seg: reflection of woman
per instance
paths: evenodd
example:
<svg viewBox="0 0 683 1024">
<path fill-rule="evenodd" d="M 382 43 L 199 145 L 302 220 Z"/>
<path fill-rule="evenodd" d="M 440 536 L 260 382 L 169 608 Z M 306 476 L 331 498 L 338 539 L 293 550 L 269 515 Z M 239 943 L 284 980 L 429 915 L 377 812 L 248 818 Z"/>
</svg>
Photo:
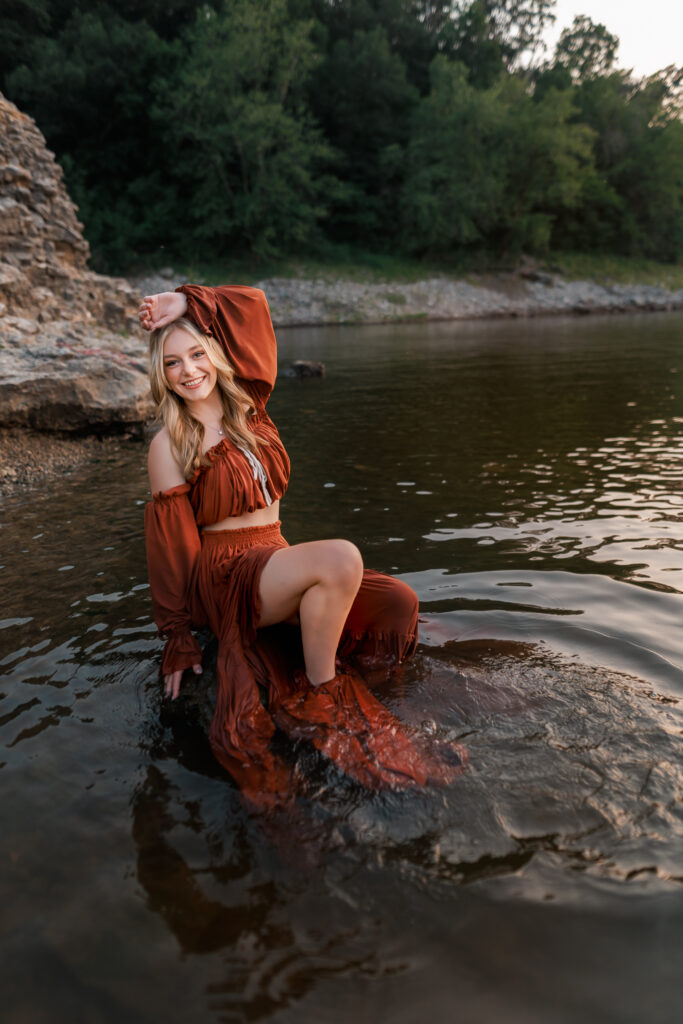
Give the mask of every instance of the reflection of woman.
<svg viewBox="0 0 683 1024">
<path fill-rule="evenodd" d="M 418 751 L 396 720 L 371 694 L 346 659 L 360 654 L 397 663 L 412 655 L 417 641 L 417 598 L 409 586 L 364 568 L 356 546 L 339 539 L 288 546 L 280 532 L 279 503 L 289 479 L 289 459 L 265 407 L 276 375 L 276 344 L 265 295 L 250 287 L 208 288 L 186 285 L 174 292 L 145 297 L 140 310 L 141 324 L 151 332 L 151 388 L 162 426 L 149 448 L 149 471 L 153 500 L 147 505 L 145 520 L 149 571 L 155 620 L 167 639 L 162 666 L 166 694 L 176 698 L 184 669 L 201 672 L 201 652 L 190 627 L 208 624 L 218 638 L 217 704 L 209 738 L 216 756 L 251 797 L 290 789 L 289 772 L 269 747 L 276 724 L 292 738 L 306 738 L 353 777 L 370 786 L 421 782 L 438 773 L 433 759 Z M 284 662 L 265 638 L 266 627 L 282 621 L 299 624 L 304 665 Z M 259 685 L 266 693 L 267 707 L 262 703 Z"/>
</svg>

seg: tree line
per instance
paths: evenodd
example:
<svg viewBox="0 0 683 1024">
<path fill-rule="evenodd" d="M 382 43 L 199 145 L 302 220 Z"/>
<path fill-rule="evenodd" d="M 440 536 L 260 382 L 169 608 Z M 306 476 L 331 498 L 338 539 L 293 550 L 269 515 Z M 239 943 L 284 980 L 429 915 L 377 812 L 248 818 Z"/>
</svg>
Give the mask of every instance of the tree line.
<svg viewBox="0 0 683 1024">
<path fill-rule="evenodd" d="M 675 261 L 683 257 L 683 172 L 682 71 L 672 66 L 642 80 L 615 68 L 618 40 L 607 28 L 581 16 L 561 35 L 552 57 L 542 53 L 541 34 L 553 16 L 554 0 L 86 0 L 5 0 L 0 15 L 0 69 L 3 94 L 35 118 L 63 167 L 68 190 L 79 206 L 96 267 L 115 271 L 156 256 L 161 246 L 169 258 L 208 262 L 235 253 L 267 257 L 328 252 L 339 246 L 433 258 L 484 254 L 496 258 L 561 249 L 600 251 Z"/>
</svg>

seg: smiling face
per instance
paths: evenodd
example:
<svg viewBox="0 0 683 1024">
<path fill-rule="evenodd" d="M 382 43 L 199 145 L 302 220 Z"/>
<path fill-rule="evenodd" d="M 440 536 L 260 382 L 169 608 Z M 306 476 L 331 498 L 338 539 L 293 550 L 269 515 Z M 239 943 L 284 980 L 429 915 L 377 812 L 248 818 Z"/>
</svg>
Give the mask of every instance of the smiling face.
<svg viewBox="0 0 683 1024">
<path fill-rule="evenodd" d="M 217 371 L 203 346 L 190 334 L 181 328 L 170 331 L 164 342 L 163 361 L 165 377 L 171 389 L 186 402 L 197 402 L 208 398 L 216 385 Z"/>
</svg>

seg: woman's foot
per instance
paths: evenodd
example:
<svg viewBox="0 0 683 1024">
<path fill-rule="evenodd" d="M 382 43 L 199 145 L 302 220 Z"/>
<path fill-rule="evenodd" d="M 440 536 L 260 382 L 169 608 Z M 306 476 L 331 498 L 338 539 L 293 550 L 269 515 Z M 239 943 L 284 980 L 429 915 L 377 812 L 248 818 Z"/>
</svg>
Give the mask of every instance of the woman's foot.
<svg viewBox="0 0 683 1024">
<path fill-rule="evenodd" d="M 273 718 L 291 739 L 306 739 L 337 764 L 350 776 L 370 788 L 422 786 L 429 781 L 444 785 L 462 770 L 462 758 L 451 757 L 449 765 L 421 749 L 407 733 L 405 727 L 368 690 L 364 683 L 355 675 L 347 672 L 339 672 L 331 679 L 315 687 L 302 671 L 295 674 L 295 691 L 273 707 Z"/>
</svg>

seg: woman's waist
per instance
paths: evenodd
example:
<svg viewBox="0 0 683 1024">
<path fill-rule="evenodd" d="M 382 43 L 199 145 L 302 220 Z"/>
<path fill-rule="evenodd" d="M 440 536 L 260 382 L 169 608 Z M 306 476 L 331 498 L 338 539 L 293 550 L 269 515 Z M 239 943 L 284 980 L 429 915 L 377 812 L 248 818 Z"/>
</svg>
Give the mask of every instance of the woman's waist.
<svg viewBox="0 0 683 1024">
<path fill-rule="evenodd" d="M 260 545 L 274 545 L 281 546 L 286 543 L 282 537 L 281 530 L 281 523 L 279 518 L 272 522 L 252 522 L 247 525 L 224 527 L 224 523 L 231 523 L 235 520 L 228 519 L 210 529 L 205 529 L 201 534 L 202 556 L 210 556 L 217 551 L 236 551 Z M 238 517 L 242 519 L 250 517 Z"/>
<path fill-rule="evenodd" d="M 279 500 L 275 500 L 271 505 L 235 516 L 228 516 L 216 522 L 202 526 L 200 530 L 202 538 L 213 533 L 229 533 L 270 526 L 279 521 Z"/>
</svg>

